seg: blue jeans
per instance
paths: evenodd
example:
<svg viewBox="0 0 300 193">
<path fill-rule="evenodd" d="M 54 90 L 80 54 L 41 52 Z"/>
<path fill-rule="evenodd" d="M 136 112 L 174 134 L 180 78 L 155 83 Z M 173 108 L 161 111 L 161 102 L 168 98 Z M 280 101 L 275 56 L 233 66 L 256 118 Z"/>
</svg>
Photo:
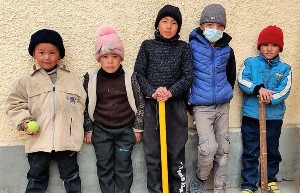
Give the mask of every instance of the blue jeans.
<svg viewBox="0 0 300 193">
<path fill-rule="evenodd" d="M 242 131 L 243 149 L 242 160 L 243 168 L 241 172 L 241 175 L 243 179 L 242 188 L 245 189 L 250 189 L 254 191 L 258 189 L 257 184 L 260 178 L 258 167 L 259 166 L 260 146 L 259 120 L 244 116 L 242 120 L 241 133 Z M 268 182 L 277 182 L 276 176 L 279 171 L 279 164 L 282 160 L 279 150 L 279 139 L 281 134 L 282 120 L 266 120 L 267 150 L 267 163 Z"/>
<path fill-rule="evenodd" d="M 28 160 L 30 168 L 27 174 L 28 183 L 25 193 L 44 193 L 48 187 L 49 171 L 49 166 L 50 160 L 55 159 L 57 162 L 61 179 L 64 181 L 64 185 L 67 193 L 81 193 L 81 180 L 79 176 L 79 167 L 77 163 L 77 152 L 71 151 L 62 151 L 58 152 L 52 151 L 51 153 L 45 152 L 37 152 L 28 154 Z"/>
</svg>

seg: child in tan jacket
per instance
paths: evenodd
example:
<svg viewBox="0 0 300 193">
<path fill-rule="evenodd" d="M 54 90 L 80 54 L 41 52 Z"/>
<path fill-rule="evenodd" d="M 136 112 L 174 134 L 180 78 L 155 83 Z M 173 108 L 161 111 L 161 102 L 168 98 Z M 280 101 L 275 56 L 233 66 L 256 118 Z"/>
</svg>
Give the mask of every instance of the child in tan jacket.
<svg viewBox="0 0 300 193">
<path fill-rule="evenodd" d="M 34 33 L 31 37 L 29 48 L 29 54 L 38 62 L 30 68 L 29 72 L 20 77 L 14 84 L 9 94 L 5 104 L 6 112 L 15 127 L 27 134 L 25 149 L 25 153 L 28 154 L 28 161 L 30 168 L 27 174 L 28 184 L 25 193 L 41 192 L 45 192 L 48 186 L 49 172 L 49 163 L 51 159 L 55 159 L 58 164 L 59 171 L 67 193 L 81 193 L 81 181 L 79 175 L 79 167 L 77 163 L 77 152 L 81 150 L 83 139 L 83 114 L 85 106 L 86 94 L 81 82 L 75 75 L 69 71 L 65 65 L 58 64 L 59 60 L 64 57 L 65 51 L 62 38 L 58 32 L 47 29 L 43 29 Z M 30 133 L 27 126 L 30 121 L 36 121 L 40 127 L 37 133 Z"/>
</svg>

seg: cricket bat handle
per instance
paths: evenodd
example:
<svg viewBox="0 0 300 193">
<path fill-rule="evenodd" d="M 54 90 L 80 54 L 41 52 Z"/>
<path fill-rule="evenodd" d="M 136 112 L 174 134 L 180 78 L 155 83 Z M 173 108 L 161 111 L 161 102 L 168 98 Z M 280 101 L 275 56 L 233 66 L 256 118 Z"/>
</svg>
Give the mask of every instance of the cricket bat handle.
<svg viewBox="0 0 300 193">
<path fill-rule="evenodd" d="M 261 99 L 259 96 L 259 117 L 260 135 L 260 162 L 261 180 L 261 187 L 262 193 L 267 193 L 268 191 L 268 184 L 267 165 L 267 148 L 266 129 L 266 115 L 265 104 Z"/>
<path fill-rule="evenodd" d="M 298 189 L 299 193 L 300 193 L 300 173 L 299 174 L 298 184 L 299 183 L 298 185 Z"/>
<path fill-rule="evenodd" d="M 169 193 L 168 176 L 168 172 L 167 153 L 167 149 L 166 130 L 166 117 L 165 106 L 165 102 L 158 102 L 159 104 L 159 117 L 160 135 L 160 139 L 161 157 L 161 163 L 162 179 L 162 183 L 163 193 Z"/>
</svg>

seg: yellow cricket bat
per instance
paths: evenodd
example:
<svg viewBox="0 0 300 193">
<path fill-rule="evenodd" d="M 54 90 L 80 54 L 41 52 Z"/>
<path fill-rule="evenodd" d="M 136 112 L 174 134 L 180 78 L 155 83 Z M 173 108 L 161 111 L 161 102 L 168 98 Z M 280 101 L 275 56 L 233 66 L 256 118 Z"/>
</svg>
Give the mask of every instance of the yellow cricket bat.
<svg viewBox="0 0 300 193">
<path fill-rule="evenodd" d="M 165 102 L 159 102 L 159 116 L 160 134 L 160 139 L 161 155 L 161 159 L 162 177 L 162 181 L 163 193 L 169 193 L 168 176 L 168 172 L 167 153 L 167 149 L 166 130 L 166 117 L 165 106 Z"/>
</svg>

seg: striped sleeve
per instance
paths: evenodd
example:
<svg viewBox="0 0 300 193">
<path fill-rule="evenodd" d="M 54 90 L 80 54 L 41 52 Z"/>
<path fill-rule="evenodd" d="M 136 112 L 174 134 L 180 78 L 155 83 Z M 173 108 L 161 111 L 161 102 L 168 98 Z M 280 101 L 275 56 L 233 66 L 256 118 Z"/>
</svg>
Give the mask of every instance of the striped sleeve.
<svg viewBox="0 0 300 193">
<path fill-rule="evenodd" d="M 256 85 L 255 83 L 251 81 L 252 74 L 251 73 L 251 67 L 245 60 L 245 62 L 241 70 L 240 71 L 238 78 L 239 87 L 247 94 L 253 94 L 253 89 L 254 89 Z"/>
</svg>

